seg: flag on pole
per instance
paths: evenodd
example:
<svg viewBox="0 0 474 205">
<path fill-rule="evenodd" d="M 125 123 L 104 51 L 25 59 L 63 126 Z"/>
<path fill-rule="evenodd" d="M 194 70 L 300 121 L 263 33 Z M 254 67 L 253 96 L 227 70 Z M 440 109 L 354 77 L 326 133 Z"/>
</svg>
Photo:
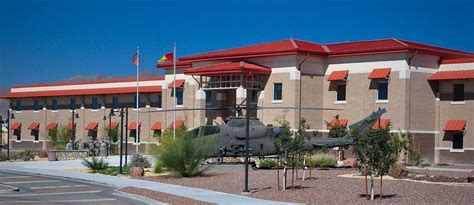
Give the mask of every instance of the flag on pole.
<svg viewBox="0 0 474 205">
<path fill-rule="evenodd" d="M 158 64 L 160 64 L 166 61 L 169 62 L 173 62 L 174 54 L 173 52 L 169 53 L 168 53 L 164 55 L 160 60 L 159 58 Z"/>
<path fill-rule="evenodd" d="M 131 61 L 132 59 L 132 63 L 136 64 L 134 65 L 139 65 L 140 63 L 140 57 L 138 53 L 135 53 L 132 58 Z"/>
</svg>

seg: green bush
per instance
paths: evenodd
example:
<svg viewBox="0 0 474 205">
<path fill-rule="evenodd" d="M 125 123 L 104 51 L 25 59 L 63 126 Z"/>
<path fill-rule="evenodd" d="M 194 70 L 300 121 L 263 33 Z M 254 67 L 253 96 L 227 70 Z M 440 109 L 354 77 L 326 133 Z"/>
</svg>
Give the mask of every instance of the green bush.
<svg viewBox="0 0 474 205">
<path fill-rule="evenodd" d="M 12 160 L 16 160 L 31 161 L 29 160 L 34 159 L 34 155 L 33 152 L 32 152 L 28 150 L 24 151 L 16 152 L 12 152 L 11 151 L 10 156 Z"/>
<path fill-rule="evenodd" d="M 127 165 L 130 167 L 136 167 L 149 168 L 151 167 L 150 163 L 148 159 L 142 155 L 138 153 L 134 153 L 136 154 L 132 154 L 130 161 L 131 162 Z"/>
<path fill-rule="evenodd" d="M 275 168 L 277 164 L 276 161 L 277 160 L 264 160 L 260 161 L 258 165 L 259 165 L 259 168 L 264 169 Z"/>
<path fill-rule="evenodd" d="M 161 161 L 164 167 L 168 168 L 175 172 L 177 175 L 185 177 L 190 177 L 198 175 L 202 172 L 201 165 L 207 157 L 209 153 L 210 145 L 216 140 L 209 137 L 204 138 L 203 136 L 193 137 L 192 132 L 187 131 L 187 127 L 183 126 L 176 130 L 176 137 L 173 136 L 173 130 L 169 129 L 165 131 L 160 141 L 161 143 L 157 156 L 157 161 Z"/>
<path fill-rule="evenodd" d="M 0 161 L 7 161 L 8 159 L 6 154 L 0 153 Z"/>
<path fill-rule="evenodd" d="M 119 174 L 119 167 L 109 167 L 108 168 L 101 170 L 99 170 L 96 172 L 101 174 L 115 176 Z M 122 173 L 126 175 L 128 175 L 130 171 L 130 168 L 128 167 L 122 167 Z"/>
<path fill-rule="evenodd" d="M 418 166 L 423 163 L 423 160 L 421 154 L 417 151 L 415 149 L 409 148 L 408 153 L 408 164 Z"/>
<path fill-rule="evenodd" d="M 159 160 L 157 160 L 154 168 L 154 172 L 157 173 L 162 173 L 163 171 L 163 162 Z"/>
<path fill-rule="evenodd" d="M 100 158 L 100 161 L 98 157 L 92 157 L 91 161 L 90 161 L 86 159 L 83 160 L 82 164 L 88 168 L 94 173 L 95 173 L 101 170 L 106 170 L 109 166 L 108 162 L 104 161 L 103 158 Z"/>
<path fill-rule="evenodd" d="M 307 166 L 312 167 L 318 167 L 322 168 L 335 167 L 337 163 L 337 161 L 333 158 L 329 156 L 322 155 L 320 156 L 312 157 L 307 159 Z"/>
</svg>

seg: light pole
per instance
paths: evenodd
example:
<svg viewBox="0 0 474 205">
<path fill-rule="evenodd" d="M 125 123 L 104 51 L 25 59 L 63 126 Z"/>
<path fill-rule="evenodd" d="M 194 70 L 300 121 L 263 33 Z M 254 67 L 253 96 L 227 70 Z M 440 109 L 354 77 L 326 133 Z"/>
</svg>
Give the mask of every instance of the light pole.
<svg viewBox="0 0 474 205">
<path fill-rule="evenodd" d="M 109 113 L 108 116 L 104 116 L 103 120 L 105 121 L 108 117 L 109 122 L 108 131 L 108 142 L 106 156 L 109 156 L 110 149 L 109 148 L 109 143 L 113 142 L 112 141 L 111 137 L 112 129 L 112 124 L 111 120 L 114 115 L 115 117 L 114 110 L 115 109 L 111 108 Z"/>
<path fill-rule="evenodd" d="M 125 144 L 125 161 L 124 165 L 127 166 L 128 150 L 128 108 L 126 108 L 125 113 L 126 111 L 125 118 L 125 141 L 126 139 Z"/>
<path fill-rule="evenodd" d="M 123 120 L 124 115 L 123 108 L 120 108 L 120 130 L 121 128 L 120 133 L 120 164 L 119 173 L 122 174 L 123 174 L 122 169 L 123 164 L 122 166 L 123 149 L 123 129 L 124 125 L 123 127 L 124 118 Z"/>
<path fill-rule="evenodd" d="M 10 118 L 13 119 L 15 119 L 14 115 L 11 112 L 10 108 L 8 109 L 7 118 L 7 159 L 10 160 Z"/>
</svg>

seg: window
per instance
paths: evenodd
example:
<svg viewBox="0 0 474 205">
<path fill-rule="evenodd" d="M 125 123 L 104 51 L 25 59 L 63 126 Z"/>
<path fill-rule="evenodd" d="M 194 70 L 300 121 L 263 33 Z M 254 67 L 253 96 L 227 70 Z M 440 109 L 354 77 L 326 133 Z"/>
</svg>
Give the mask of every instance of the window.
<svg viewBox="0 0 474 205">
<path fill-rule="evenodd" d="M 337 84 L 336 87 L 337 97 L 337 101 L 346 101 L 346 85 L 345 83 L 343 84 Z"/>
<path fill-rule="evenodd" d="M 112 108 L 115 109 L 119 109 L 119 98 L 116 96 L 115 95 L 112 99 Z"/>
<path fill-rule="evenodd" d="M 40 103 L 38 99 L 35 99 L 34 102 L 34 111 L 38 111 L 42 108 L 40 108 Z"/>
<path fill-rule="evenodd" d="M 282 99 L 282 83 L 274 83 L 273 98 L 274 101 L 281 101 Z"/>
<path fill-rule="evenodd" d="M 176 89 L 176 105 L 178 106 L 182 106 L 183 104 L 183 89 Z"/>
<path fill-rule="evenodd" d="M 52 99 L 52 110 L 56 110 L 54 111 L 58 110 L 58 104 L 57 99 Z"/>
<path fill-rule="evenodd" d="M 452 140 L 452 149 L 463 149 L 463 133 L 461 132 L 457 132 L 452 134 L 453 139 Z"/>
<path fill-rule="evenodd" d="M 162 131 L 160 130 L 154 130 L 153 137 L 157 137 L 157 138 L 161 137 Z"/>
<path fill-rule="evenodd" d="M 157 104 L 157 108 L 162 108 L 162 95 L 160 92 L 158 95 Z"/>
<path fill-rule="evenodd" d="M 97 97 L 93 97 L 92 100 L 92 108 L 93 110 L 97 110 L 99 107 L 98 98 Z"/>
<path fill-rule="evenodd" d="M 140 143 L 140 130 L 138 130 L 138 138 L 137 135 L 137 131 L 136 129 L 134 130 L 130 130 L 130 137 L 136 138 L 134 139 L 134 143 Z"/>
<path fill-rule="evenodd" d="M 464 84 L 454 84 L 453 87 L 453 101 L 464 101 Z"/>
<path fill-rule="evenodd" d="M 70 101 L 70 108 L 71 110 L 75 110 L 77 107 L 76 99 L 75 98 L 71 98 Z"/>
<path fill-rule="evenodd" d="M 16 140 L 19 141 L 21 141 L 21 129 L 16 129 L 13 131 L 13 135 L 16 136 Z"/>
<path fill-rule="evenodd" d="M 134 95 L 134 103 L 133 107 L 135 107 L 136 109 L 137 105 L 137 95 Z M 141 99 L 139 96 L 138 100 L 138 104 L 139 106 L 137 107 L 141 107 Z"/>
<path fill-rule="evenodd" d="M 33 129 L 32 131 L 31 129 L 31 134 L 34 138 L 34 141 L 39 141 L 39 130 L 37 129 Z"/>
<path fill-rule="evenodd" d="M 205 100 L 206 104 L 212 104 L 212 91 L 210 90 L 205 90 Z"/>
<path fill-rule="evenodd" d="M 16 109 L 14 110 L 19 111 L 23 110 L 22 109 L 21 102 L 20 100 L 16 100 Z"/>
<path fill-rule="evenodd" d="M 379 82 L 378 85 L 378 100 L 388 100 L 388 82 L 384 81 L 386 82 Z"/>
</svg>

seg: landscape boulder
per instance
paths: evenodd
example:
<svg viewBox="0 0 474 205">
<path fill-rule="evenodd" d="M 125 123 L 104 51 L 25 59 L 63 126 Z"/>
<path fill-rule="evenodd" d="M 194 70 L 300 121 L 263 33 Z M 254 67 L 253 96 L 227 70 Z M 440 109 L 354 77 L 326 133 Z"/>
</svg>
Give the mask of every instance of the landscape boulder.
<svg viewBox="0 0 474 205">
<path fill-rule="evenodd" d="M 343 165 L 344 167 L 348 167 L 352 168 L 356 167 L 357 163 L 357 159 L 353 158 L 350 158 L 343 160 Z"/>
<path fill-rule="evenodd" d="M 130 176 L 133 178 L 142 178 L 140 177 L 144 176 L 144 168 L 142 167 L 132 167 L 130 170 Z"/>
<path fill-rule="evenodd" d="M 396 162 L 390 169 L 389 171 L 389 175 L 395 178 L 400 178 L 404 177 L 408 175 L 408 171 L 400 162 Z"/>
</svg>

